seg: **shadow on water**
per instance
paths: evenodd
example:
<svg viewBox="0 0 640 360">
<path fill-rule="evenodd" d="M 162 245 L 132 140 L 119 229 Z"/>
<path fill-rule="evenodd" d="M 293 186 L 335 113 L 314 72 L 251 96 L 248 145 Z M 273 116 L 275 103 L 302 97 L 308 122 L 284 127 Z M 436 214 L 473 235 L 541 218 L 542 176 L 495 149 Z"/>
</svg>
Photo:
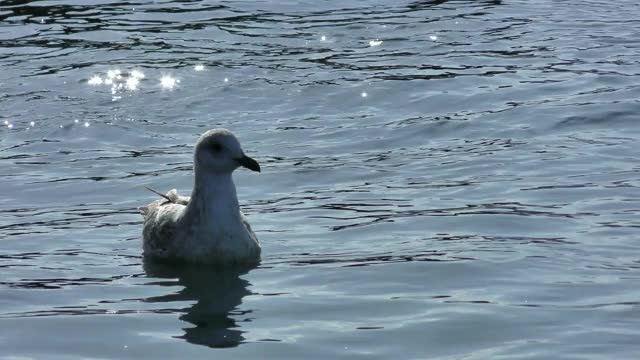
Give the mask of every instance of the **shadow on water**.
<svg viewBox="0 0 640 360">
<path fill-rule="evenodd" d="M 244 296 L 251 294 L 249 289 L 250 283 L 241 277 L 253 268 L 224 269 L 202 266 L 181 266 L 161 264 L 145 261 L 144 269 L 147 276 L 155 278 L 169 278 L 178 280 L 167 282 L 156 282 L 152 284 L 164 286 L 184 286 L 179 292 L 160 296 L 150 297 L 143 301 L 150 303 L 168 303 L 190 301 L 196 302 L 185 310 L 184 315 L 180 316 L 181 320 L 191 323 L 195 326 L 184 328 L 184 334 L 175 338 L 181 338 L 192 344 L 203 345 L 215 348 L 222 348 L 235 347 L 244 342 L 243 331 L 239 330 L 236 317 L 250 314 L 250 310 L 237 310 Z"/>
</svg>

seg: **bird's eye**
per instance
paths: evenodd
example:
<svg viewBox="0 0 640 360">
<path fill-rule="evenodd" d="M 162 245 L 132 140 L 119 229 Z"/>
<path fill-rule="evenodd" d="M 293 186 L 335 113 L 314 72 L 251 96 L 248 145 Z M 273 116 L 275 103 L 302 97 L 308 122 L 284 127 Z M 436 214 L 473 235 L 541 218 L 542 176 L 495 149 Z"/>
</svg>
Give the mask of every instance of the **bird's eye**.
<svg viewBox="0 0 640 360">
<path fill-rule="evenodd" d="M 211 150 L 214 152 L 220 152 L 222 149 L 222 145 L 218 143 L 214 143 L 210 145 Z"/>
</svg>

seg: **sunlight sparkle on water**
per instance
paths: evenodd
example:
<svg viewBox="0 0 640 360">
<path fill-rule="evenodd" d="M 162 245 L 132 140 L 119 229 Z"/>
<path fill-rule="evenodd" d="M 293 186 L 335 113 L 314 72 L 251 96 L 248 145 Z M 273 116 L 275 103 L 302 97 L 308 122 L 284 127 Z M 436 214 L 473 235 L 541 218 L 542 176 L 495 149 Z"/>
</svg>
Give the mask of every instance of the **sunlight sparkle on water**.
<svg viewBox="0 0 640 360">
<path fill-rule="evenodd" d="M 197 71 L 203 71 L 205 69 L 204 65 L 200 64 L 198 64 L 194 66 L 194 70 Z"/>
<path fill-rule="evenodd" d="M 107 73 L 107 77 L 110 79 L 118 78 L 121 74 L 121 70 L 117 69 L 112 69 L 114 70 L 108 70 Z"/>
<path fill-rule="evenodd" d="M 4 121 L 4 125 L 8 125 L 9 123 L 9 121 L 5 120 Z"/>
<path fill-rule="evenodd" d="M 136 90 L 139 84 L 139 79 L 136 77 L 129 77 L 126 81 L 126 88 L 129 90 Z"/>
<path fill-rule="evenodd" d="M 321 36 L 321 41 L 326 41 L 326 36 L 322 35 L 324 36 Z"/>
<path fill-rule="evenodd" d="M 33 121 L 31 121 L 30 124 L 31 127 L 34 127 L 35 126 L 35 122 Z"/>
<path fill-rule="evenodd" d="M 84 127 L 88 127 L 91 125 L 87 122 L 85 122 L 84 125 Z"/>
<path fill-rule="evenodd" d="M 14 128 L 13 127 L 13 124 L 10 123 L 6 126 L 10 129 Z"/>
<path fill-rule="evenodd" d="M 100 76 L 96 75 L 95 75 L 88 80 L 88 84 L 93 85 L 101 85 L 103 82 L 102 78 Z"/>
<path fill-rule="evenodd" d="M 130 72 L 130 78 L 134 78 L 139 80 L 145 78 L 145 74 L 138 70 L 134 70 Z"/>
<path fill-rule="evenodd" d="M 370 46 L 373 47 L 381 45 L 384 42 L 381 40 L 375 39 L 377 40 L 370 40 L 369 43 Z"/>
<path fill-rule="evenodd" d="M 226 83 L 230 81 L 229 80 L 226 76 L 224 79 L 225 84 Z"/>
<path fill-rule="evenodd" d="M 439 38 L 435 35 L 431 35 L 430 37 L 429 35 L 429 39 L 433 41 L 435 41 Z"/>
<path fill-rule="evenodd" d="M 368 95 L 366 92 L 362 92 L 361 95 L 362 98 L 366 98 Z"/>
<path fill-rule="evenodd" d="M 168 75 L 164 75 L 160 80 L 160 84 L 163 88 L 170 89 L 174 88 L 179 81 L 176 79 Z"/>
</svg>

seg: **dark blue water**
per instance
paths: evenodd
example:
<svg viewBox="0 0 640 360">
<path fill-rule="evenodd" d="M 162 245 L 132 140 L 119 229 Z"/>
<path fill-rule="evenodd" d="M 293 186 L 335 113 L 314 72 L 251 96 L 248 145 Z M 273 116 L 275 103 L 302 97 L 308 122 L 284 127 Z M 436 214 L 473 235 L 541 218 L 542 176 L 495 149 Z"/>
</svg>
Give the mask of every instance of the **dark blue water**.
<svg viewBox="0 0 640 360">
<path fill-rule="evenodd" d="M 3 0 L 0 11 L 0 359 L 248 358 L 565 359 L 634 359 L 640 354 L 638 316 L 640 309 L 640 166 L 638 161 L 640 97 L 640 7 L 635 1 L 317 1 L 297 2 L 215 1 Z M 239 170 L 235 175 L 240 202 L 263 246 L 262 266 L 242 271 L 171 267 L 143 263 L 141 256 L 141 220 L 136 208 L 156 198 L 142 186 L 190 193 L 192 145 L 201 133 L 216 126 L 234 130 L 247 153 L 262 163 L 261 175 Z"/>
</svg>

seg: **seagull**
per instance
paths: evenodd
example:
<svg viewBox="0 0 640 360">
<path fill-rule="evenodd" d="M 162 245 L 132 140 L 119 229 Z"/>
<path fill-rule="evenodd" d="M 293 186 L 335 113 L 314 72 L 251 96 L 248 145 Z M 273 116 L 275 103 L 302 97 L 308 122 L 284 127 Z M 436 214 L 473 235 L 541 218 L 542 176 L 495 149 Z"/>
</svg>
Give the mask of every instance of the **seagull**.
<svg viewBox="0 0 640 360">
<path fill-rule="evenodd" d="M 230 265 L 252 264 L 259 262 L 261 249 L 256 236 L 246 218 L 240 209 L 232 176 L 232 172 L 240 166 L 260 173 L 260 167 L 257 161 L 245 155 L 238 140 L 233 133 L 225 129 L 215 129 L 205 132 L 197 141 L 194 151 L 194 185 L 190 197 L 179 195 L 175 189 L 163 194 L 151 189 L 147 189 L 163 197 L 139 209 L 144 217 L 143 234 L 143 243 L 144 257 L 149 259 L 173 262 Z"/>
</svg>

